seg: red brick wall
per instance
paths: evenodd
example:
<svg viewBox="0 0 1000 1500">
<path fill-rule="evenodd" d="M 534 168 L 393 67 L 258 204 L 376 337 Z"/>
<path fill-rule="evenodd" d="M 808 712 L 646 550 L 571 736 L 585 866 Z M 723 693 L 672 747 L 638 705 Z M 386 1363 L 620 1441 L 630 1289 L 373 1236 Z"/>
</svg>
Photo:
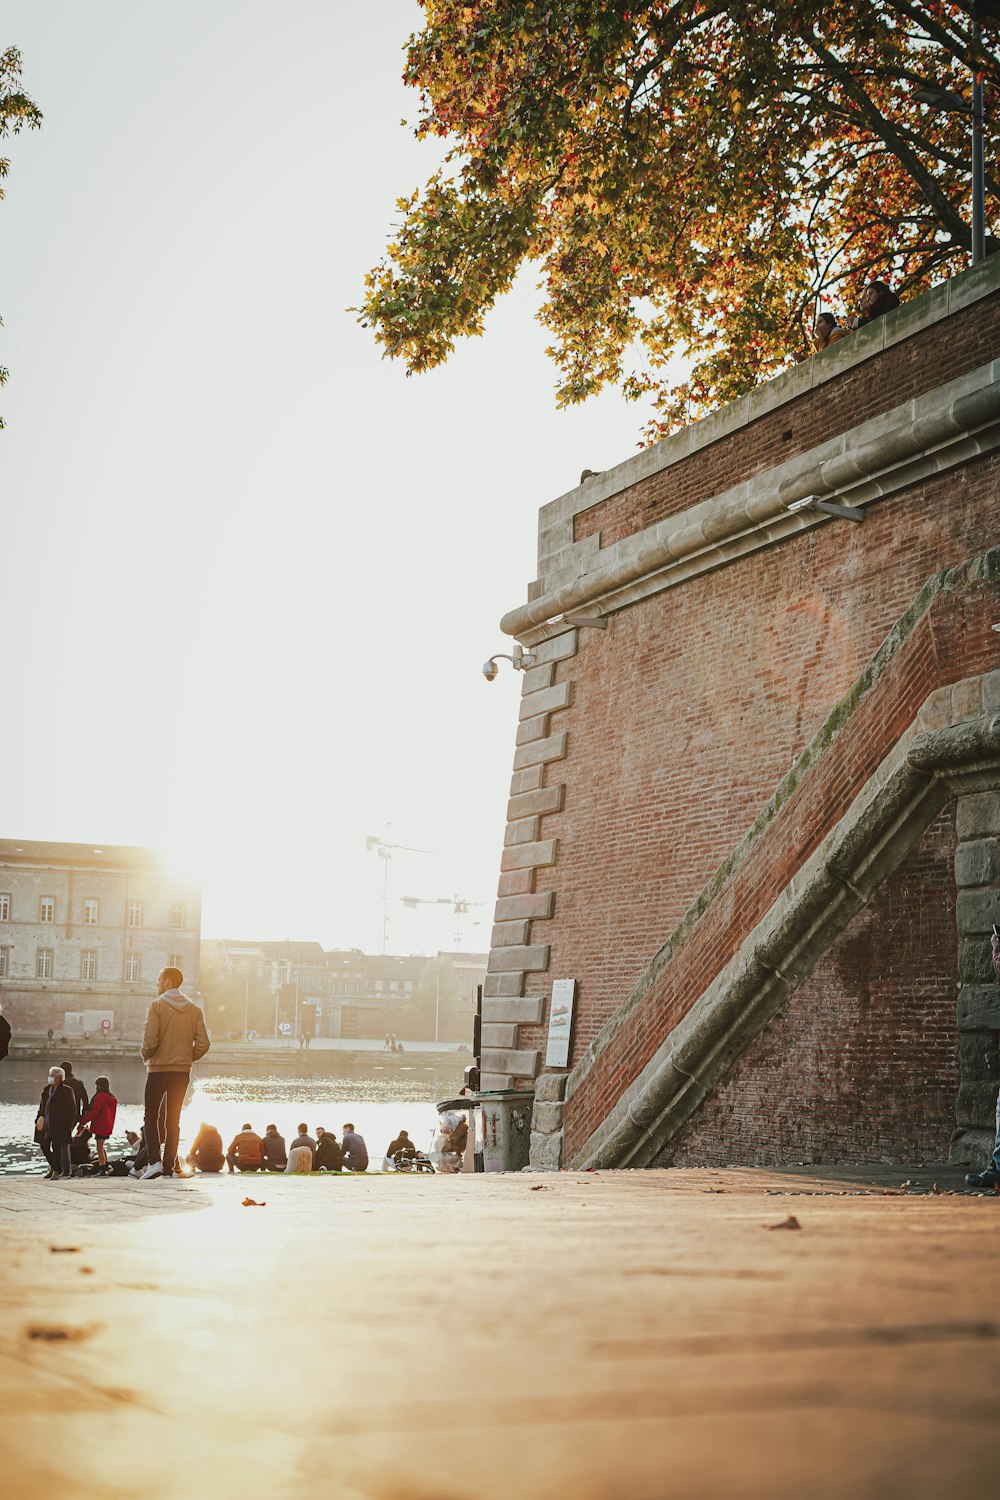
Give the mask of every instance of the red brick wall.
<svg viewBox="0 0 1000 1500">
<path fill-rule="evenodd" d="M 1000 344 L 1000 292 L 919 333 L 864 364 L 847 371 L 667 469 L 596 504 L 574 517 L 574 541 L 601 531 L 602 548 L 681 511 L 897 405 L 995 358 Z"/>
<path fill-rule="evenodd" d="M 603 1027 L 704 885 L 752 822 L 793 762 L 932 573 L 976 555 L 1000 537 L 1000 458 L 991 456 L 872 506 L 863 525 L 831 523 L 623 611 L 600 636 L 583 631 L 578 657 L 560 664 L 557 675 L 574 681 L 573 706 L 558 718 L 569 734 L 569 758 L 548 769 L 548 780 L 566 782 L 565 810 L 544 819 L 542 836 L 559 838 L 557 866 L 537 873 L 537 888 L 557 891 L 555 918 L 536 928 L 536 939 L 553 944 L 548 975 L 528 976 L 527 990 L 547 990 L 550 976 L 576 976 L 581 981 L 572 1062 Z M 935 685 L 1000 665 L 1000 639 L 989 630 L 1000 609 L 992 590 L 940 597 L 934 611 L 825 755 L 822 775 L 806 779 L 780 815 L 780 833 L 751 857 L 652 994 L 566 1107 L 567 1156 L 580 1145 L 848 802 Z M 918 963 L 954 985 L 955 937 L 943 945 L 928 931 Z M 543 1046 L 543 1029 L 521 1028 L 519 1046 Z"/>
<path fill-rule="evenodd" d="M 955 949 L 954 810 L 949 807 L 827 954 L 784 1009 L 654 1164 L 660 1166 L 852 1161 L 857 1162 L 945 1160 L 955 1120 L 954 1105 L 958 1083 L 954 964 Z M 952 965 L 928 961 L 929 954 L 952 959 Z"/>
</svg>

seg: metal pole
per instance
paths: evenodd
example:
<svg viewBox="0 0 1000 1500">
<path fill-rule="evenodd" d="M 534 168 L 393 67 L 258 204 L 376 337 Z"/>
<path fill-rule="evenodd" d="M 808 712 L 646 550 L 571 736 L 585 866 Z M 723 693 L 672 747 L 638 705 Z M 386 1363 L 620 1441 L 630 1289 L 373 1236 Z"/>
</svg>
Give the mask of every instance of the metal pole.
<svg viewBox="0 0 1000 1500">
<path fill-rule="evenodd" d="M 249 992 L 250 964 L 249 958 L 246 965 L 245 982 L 244 1034 L 244 1042 L 248 1041 L 248 1014 Z"/>
<path fill-rule="evenodd" d="M 297 1040 L 300 1035 L 299 1010 L 299 963 L 296 949 L 295 962 L 295 1034 Z"/>
<path fill-rule="evenodd" d="M 439 1018 L 440 996 L 440 951 L 437 956 L 436 971 L 435 1019 L 434 1041 L 437 1043 L 439 1039 Z"/>
<path fill-rule="evenodd" d="M 985 132 L 983 87 L 980 69 L 979 49 L 981 32 L 979 20 L 975 19 L 973 29 L 972 129 L 972 261 L 975 265 L 986 258 L 985 239 L 985 179 L 984 140 Z"/>
</svg>

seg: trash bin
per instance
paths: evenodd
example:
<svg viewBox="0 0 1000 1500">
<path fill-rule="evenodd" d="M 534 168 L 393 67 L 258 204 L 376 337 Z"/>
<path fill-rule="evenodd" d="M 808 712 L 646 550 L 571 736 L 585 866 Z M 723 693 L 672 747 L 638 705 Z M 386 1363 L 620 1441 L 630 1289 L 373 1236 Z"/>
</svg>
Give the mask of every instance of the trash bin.
<svg viewBox="0 0 1000 1500">
<path fill-rule="evenodd" d="M 534 1099 L 534 1092 L 508 1089 L 474 1094 L 476 1137 L 476 1170 L 488 1173 L 519 1171 L 529 1164 L 531 1119 Z"/>
</svg>

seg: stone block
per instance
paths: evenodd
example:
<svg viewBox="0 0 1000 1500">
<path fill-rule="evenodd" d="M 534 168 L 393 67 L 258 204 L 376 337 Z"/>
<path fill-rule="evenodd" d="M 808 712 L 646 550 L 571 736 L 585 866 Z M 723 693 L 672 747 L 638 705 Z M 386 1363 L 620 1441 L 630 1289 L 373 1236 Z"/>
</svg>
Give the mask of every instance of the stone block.
<svg viewBox="0 0 1000 1500">
<path fill-rule="evenodd" d="M 564 1105 L 560 1102 L 540 1102 L 536 1099 L 532 1116 L 532 1129 L 544 1134 L 553 1134 L 562 1130 L 563 1114 Z"/>
<path fill-rule="evenodd" d="M 554 663 L 549 663 L 526 669 L 523 673 L 522 680 L 522 696 L 526 697 L 551 686 L 554 680 L 556 669 Z"/>
<path fill-rule="evenodd" d="M 507 817 L 510 822 L 527 817 L 540 816 L 560 811 L 564 805 L 565 787 L 562 783 L 528 792 L 510 799 L 507 808 Z"/>
<path fill-rule="evenodd" d="M 919 710 L 918 717 L 919 728 L 924 732 L 951 726 L 952 721 L 951 712 L 951 685 L 936 689 L 928 696 Z"/>
<path fill-rule="evenodd" d="M 527 767 L 564 759 L 567 753 L 567 734 L 563 732 L 536 740 L 529 744 L 521 745 L 515 750 L 514 769 L 518 771 Z"/>
<path fill-rule="evenodd" d="M 492 948 L 516 945 L 527 945 L 530 937 L 530 920 L 497 923 L 492 928 L 490 947 Z"/>
<path fill-rule="evenodd" d="M 567 1073 L 561 1073 L 547 1072 L 540 1075 L 536 1082 L 535 1094 L 537 1102 L 562 1102 L 564 1098 L 567 1079 Z"/>
<path fill-rule="evenodd" d="M 960 1032 L 1000 1031 L 1000 989 L 994 984 L 967 984 L 959 990 L 957 1005 L 957 1021 Z"/>
<path fill-rule="evenodd" d="M 955 880 L 958 887 L 972 887 L 989 886 L 997 883 L 997 842 L 994 838 L 963 843 L 958 846 L 955 855 Z"/>
<path fill-rule="evenodd" d="M 542 1021 L 544 1010 L 544 997 L 538 994 L 508 998 L 488 997 L 483 1000 L 483 1022 L 493 1024 L 538 1024 Z"/>
<path fill-rule="evenodd" d="M 513 846 L 537 842 L 540 834 L 540 818 L 536 816 L 509 821 L 505 831 L 504 846 L 508 848 Z"/>
<path fill-rule="evenodd" d="M 546 943 L 533 945 L 515 945 L 493 949 L 490 953 L 488 963 L 488 974 L 502 973 L 516 971 L 525 972 L 541 972 L 548 969 L 550 948 Z"/>
<path fill-rule="evenodd" d="M 513 1049 L 516 1045 L 518 1028 L 516 1024 L 487 1023 L 483 1022 L 481 1036 L 481 1042 L 483 1049 Z"/>
<path fill-rule="evenodd" d="M 507 848 L 502 852 L 501 867 L 503 872 L 554 865 L 556 858 L 556 840 L 542 840 Z"/>
<path fill-rule="evenodd" d="M 956 1129 L 950 1142 L 948 1158 L 949 1164 L 956 1165 L 962 1164 L 980 1170 L 990 1161 L 994 1140 L 994 1129 L 986 1128 Z"/>
<path fill-rule="evenodd" d="M 966 1082 L 990 1082 L 995 1085 L 1000 1079 L 1000 1050 L 997 1032 L 989 1030 L 963 1031 L 959 1035 L 958 1042 L 960 1078 Z"/>
<path fill-rule="evenodd" d="M 570 629 L 528 648 L 535 655 L 535 666 L 571 658 L 577 653 L 578 637 L 576 629 Z"/>
<path fill-rule="evenodd" d="M 995 1083 L 978 1082 L 960 1084 L 956 1104 L 956 1118 L 958 1126 L 965 1129 L 974 1128 L 989 1129 L 991 1124 L 995 1127 L 997 1095 L 997 1087 Z"/>
<path fill-rule="evenodd" d="M 512 895 L 497 900 L 493 919 L 498 923 L 523 919 L 548 919 L 552 917 L 555 905 L 555 892 L 550 891 L 520 896 Z"/>
<path fill-rule="evenodd" d="M 548 1135 L 533 1130 L 530 1137 L 529 1156 L 530 1167 L 536 1170 L 559 1170 L 562 1164 L 562 1134 Z"/>
<path fill-rule="evenodd" d="M 512 798 L 524 793 L 537 790 L 542 786 L 545 771 L 544 762 L 517 771 L 513 774 L 510 787 L 510 794 Z"/>
<path fill-rule="evenodd" d="M 995 888 L 988 887 L 980 889 L 963 889 L 958 892 L 956 907 L 956 917 L 959 934 L 965 936 L 981 935 L 987 942 L 994 922 L 1000 920 L 1000 911 L 997 906 L 1000 901 L 1000 892 Z"/>
<path fill-rule="evenodd" d="M 497 1073 L 507 1073 L 516 1078 L 534 1079 L 537 1074 L 540 1063 L 540 1053 L 536 1050 L 524 1050 L 484 1049 L 482 1056 L 482 1070 Z"/>
<path fill-rule="evenodd" d="M 521 896 L 533 892 L 535 880 L 535 869 L 532 867 L 520 870 L 516 869 L 501 873 L 498 884 L 498 898 L 502 899 L 513 896 Z"/>
<path fill-rule="evenodd" d="M 956 823 L 958 841 L 964 842 L 992 835 L 1000 835 L 1000 790 L 989 790 L 957 798 Z"/>
<path fill-rule="evenodd" d="M 982 696 L 981 679 L 977 676 L 954 683 L 952 690 L 952 723 L 967 722 L 982 715 Z"/>
<path fill-rule="evenodd" d="M 513 1088 L 514 1079 L 510 1074 L 502 1073 L 488 1073 L 482 1072 L 480 1086 L 482 1091 L 487 1092 Z"/>
<path fill-rule="evenodd" d="M 1000 670 L 984 674 L 981 678 L 981 683 L 984 714 L 991 717 L 1000 712 Z"/>
<path fill-rule="evenodd" d="M 542 740 L 548 735 L 549 727 L 549 715 L 545 713 L 522 720 L 518 725 L 515 742 L 517 746 L 524 746 L 534 742 Z"/>
<path fill-rule="evenodd" d="M 523 995 L 525 977 L 524 972 L 486 974 L 484 982 L 484 1012 L 487 999 L 516 998 Z"/>
<path fill-rule="evenodd" d="M 563 682 L 522 698 L 518 717 L 523 721 L 540 714 L 549 714 L 567 708 L 570 703 L 572 686 L 570 682 Z"/>
<path fill-rule="evenodd" d="M 960 983 L 964 985 L 990 985 L 995 979 L 992 963 L 990 943 L 981 937 L 962 939 L 959 946 L 959 960 L 958 971 Z"/>
</svg>

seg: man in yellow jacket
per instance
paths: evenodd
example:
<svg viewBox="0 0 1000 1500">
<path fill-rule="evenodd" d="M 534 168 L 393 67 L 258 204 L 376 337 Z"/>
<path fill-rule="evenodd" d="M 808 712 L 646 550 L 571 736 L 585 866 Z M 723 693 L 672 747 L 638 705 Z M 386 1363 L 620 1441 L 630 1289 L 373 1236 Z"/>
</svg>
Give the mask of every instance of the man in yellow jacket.
<svg viewBox="0 0 1000 1500">
<path fill-rule="evenodd" d="M 168 967 L 161 971 L 157 979 L 158 997 L 148 1007 L 140 1053 L 149 1071 L 145 1091 L 145 1135 L 149 1163 L 141 1177 L 143 1181 L 173 1175 L 177 1164 L 180 1114 L 190 1080 L 192 1064 L 206 1054 L 210 1045 L 201 1009 L 180 991 L 184 975 L 176 968 Z M 159 1119 L 165 1100 L 165 1137 L 162 1160 Z"/>
</svg>

